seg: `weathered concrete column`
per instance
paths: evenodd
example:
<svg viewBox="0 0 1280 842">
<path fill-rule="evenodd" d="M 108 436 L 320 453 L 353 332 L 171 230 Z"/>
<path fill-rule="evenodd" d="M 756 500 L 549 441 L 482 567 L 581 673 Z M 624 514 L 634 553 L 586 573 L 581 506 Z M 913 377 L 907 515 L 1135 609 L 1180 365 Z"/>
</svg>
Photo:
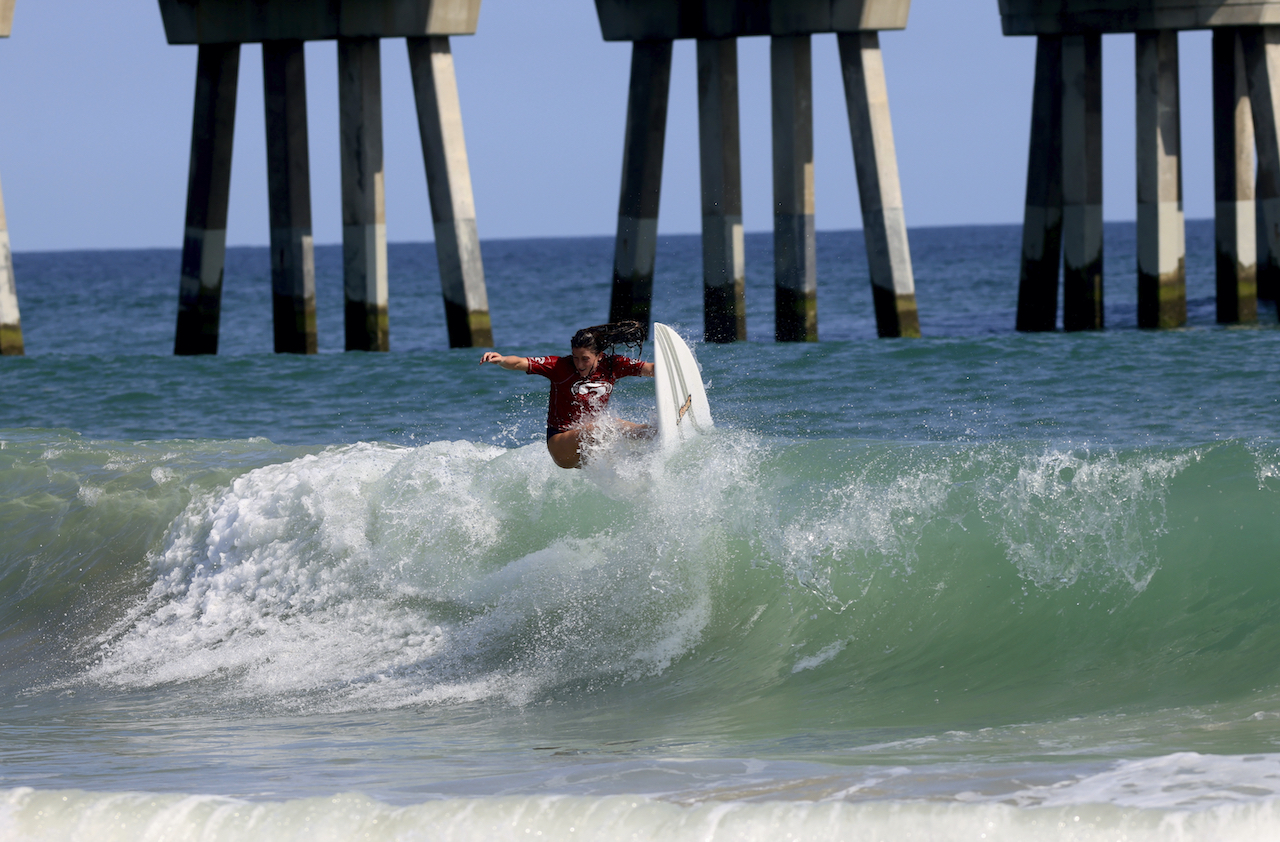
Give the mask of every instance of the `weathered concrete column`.
<svg viewBox="0 0 1280 842">
<path fill-rule="evenodd" d="M 775 338 L 779 341 L 817 341 L 816 237 L 814 223 L 814 193 L 811 40 L 808 35 L 771 36 L 775 297 Z"/>
<path fill-rule="evenodd" d="M 1278 265 L 1276 256 L 1271 253 L 1268 229 L 1264 215 L 1263 204 L 1255 199 L 1261 194 L 1257 187 L 1263 179 L 1260 168 L 1255 178 L 1254 201 L 1255 216 L 1256 282 L 1257 299 L 1271 301 L 1280 297 L 1277 293 L 1280 289 L 1280 265 Z"/>
<path fill-rule="evenodd" d="M 304 45 L 301 40 L 263 41 L 263 53 L 273 299 L 275 352 L 315 353 L 317 349 L 315 305 L 315 278 L 310 199 L 305 80 Z"/>
<path fill-rule="evenodd" d="M 672 40 L 637 40 L 633 44 L 610 309 L 609 321 L 635 320 L 644 325 L 647 333 L 650 318 L 658 217 L 672 50 Z"/>
<path fill-rule="evenodd" d="M 1102 261 L 1102 186 L 1101 35 L 1093 34 L 1062 36 L 1063 66 L 1063 241 L 1064 269 L 1063 274 L 1064 328 L 1069 331 L 1104 328 Z"/>
<path fill-rule="evenodd" d="M 1217 28 L 1212 33 L 1214 140 L 1216 291 L 1217 321 L 1225 324 L 1255 322 L 1257 317 L 1256 214 L 1254 196 L 1254 133 L 1242 47 L 1238 30 L 1231 28 Z"/>
<path fill-rule="evenodd" d="M 22 355 L 24 350 L 13 266 L 2 192 L 0 192 L 0 355 Z M 11 30 L 14 0 L 0 0 L 0 37 L 7 37 Z"/>
<path fill-rule="evenodd" d="M 199 48 L 195 93 L 187 200 L 174 352 L 179 355 L 216 354 L 219 336 L 221 295 L 225 260 L 227 218 L 240 52 L 240 44 L 203 44 Z"/>
<path fill-rule="evenodd" d="M 473 195 L 453 59 L 448 36 L 406 38 L 427 177 L 450 347 L 492 347 L 493 341 Z"/>
<path fill-rule="evenodd" d="M 1060 36 L 1040 35 L 1037 40 L 1037 47 L 1031 130 L 1016 329 L 1020 331 L 1051 331 L 1056 328 L 1059 272 L 1061 257 L 1062 211 L 1062 45 Z"/>
<path fill-rule="evenodd" d="M 1278 142 L 1277 119 L 1280 114 L 1280 27 L 1268 26 L 1239 29 L 1249 84 L 1249 93 L 1257 155 L 1256 203 L 1259 234 L 1257 282 L 1259 298 L 1274 297 L 1276 289 L 1271 283 L 1280 271 L 1276 264 L 1280 257 L 1280 146 Z"/>
<path fill-rule="evenodd" d="M 345 350 L 389 351 L 387 259 L 381 101 L 380 40 L 375 37 L 338 39 L 338 57 L 344 272 Z"/>
<path fill-rule="evenodd" d="M 1185 228 L 1182 202 L 1178 54 L 1177 31 L 1170 30 L 1136 32 L 1136 100 L 1138 275 L 1138 326 L 1145 328 L 1170 328 L 1186 324 L 1185 257 Z"/>
<path fill-rule="evenodd" d="M 841 33 L 838 39 L 847 102 L 878 335 L 882 337 L 916 337 L 920 335 L 912 267 L 894 144 L 883 61 L 877 32 Z"/>
<path fill-rule="evenodd" d="M 10 244 L 4 207 L 2 190 L 0 193 L 0 355 L 24 355 L 24 347 Z"/>
<path fill-rule="evenodd" d="M 704 337 L 707 342 L 730 342 L 746 340 L 744 233 L 742 221 L 741 177 L 736 38 L 700 39 L 697 44 L 702 220 L 702 242 L 704 293 Z"/>
</svg>

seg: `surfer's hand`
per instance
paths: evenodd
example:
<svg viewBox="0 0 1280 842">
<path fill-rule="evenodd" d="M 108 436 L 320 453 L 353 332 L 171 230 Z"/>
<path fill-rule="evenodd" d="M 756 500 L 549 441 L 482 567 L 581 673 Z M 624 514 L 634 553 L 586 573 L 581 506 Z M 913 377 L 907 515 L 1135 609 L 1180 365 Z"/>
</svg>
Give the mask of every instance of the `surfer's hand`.
<svg viewBox="0 0 1280 842">
<path fill-rule="evenodd" d="M 529 369 L 529 361 L 527 357 L 511 356 L 505 356 L 495 351 L 484 352 L 479 364 L 490 363 L 497 364 L 503 369 L 517 371 L 523 371 L 527 372 Z"/>
<path fill-rule="evenodd" d="M 653 437 L 657 432 L 656 428 L 648 424 L 639 424 L 619 419 L 618 424 L 626 437 L 636 439 L 648 439 Z"/>
</svg>

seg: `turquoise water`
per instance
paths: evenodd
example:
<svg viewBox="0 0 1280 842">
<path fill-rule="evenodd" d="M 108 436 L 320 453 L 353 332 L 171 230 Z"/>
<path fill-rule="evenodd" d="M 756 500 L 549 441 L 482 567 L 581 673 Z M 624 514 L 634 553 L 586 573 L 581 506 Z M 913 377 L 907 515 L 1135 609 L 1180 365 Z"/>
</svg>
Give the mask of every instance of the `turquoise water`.
<svg viewBox="0 0 1280 842">
<path fill-rule="evenodd" d="M 581 472 L 555 469 L 543 447 L 545 383 L 477 363 L 478 352 L 446 349 L 430 247 L 392 248 L 392 354 L 341 354 L 337 250 L 319 251 L 321 355 L 305 358 L 270 355 L 265 250 L 232 250 L 219 357 L 171 357 L 176 251 L 16 255 L 29 356 L 0 363 L 0 836 L 17 839 L 454 839 L 489 838 L 906 839 L 1274 839 L 1280 827 L 1280 436 L 1276 428 L 1280 349 L 1274 305 L 1252 329 L 1214 326 L 1209 224 L 1193 222 L 1189 231 L 1189 329 L 1151 334 L 1134 329 L 1132 226 L 1108 227 L 1108 331 L 1073 335 L 1015 334 L 1017 228 L 930 229 L 912 233 L 924 340 L 876 340 L 857 234 L 822 235 L 819 344 L 769 342 L 768 237 L 749 237 L 749 343 L 695 346 L 718 427 L 673 455 L 610 441 Z M 574 329 L 604 319 L 611 243 L 600 239 L 486 243 L 486 268 L 499 348 L 508 353 L 558 353 Z M 699 336 L 698 239 L 670 238 L 660 249 L 654 317 Z M 653 409 L 650 383 L 628 379 L 614 395 L 618 415 L 644 421 Z"/>
</svg>

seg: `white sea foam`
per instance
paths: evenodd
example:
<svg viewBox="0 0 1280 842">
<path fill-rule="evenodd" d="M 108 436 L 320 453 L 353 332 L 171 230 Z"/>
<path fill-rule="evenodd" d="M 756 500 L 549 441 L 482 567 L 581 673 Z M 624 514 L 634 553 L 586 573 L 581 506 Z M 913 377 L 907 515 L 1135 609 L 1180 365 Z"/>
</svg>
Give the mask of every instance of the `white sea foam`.
<svg viewBox="0 0 1280 842">
<path fill-rule="evenodd" d="M 1093 805 L 1023 808 L 1002 804 L 969 804 L 926 802 L 882 802 L 708 801 L 678 804 L 640 796 L 585 797 L 552 795 L 439 800 L 396 808 L 361 795 L 340 795 L 283 802 L 249 802 L 219 797 L 125 793 L 106 794 L 22 789 L 0 791 L 0 835 L 16 842 L 75 839 L 84 842 L 185 840 L 251 842 L 345 842 L 349 840 L 508 840 L 547 839 L 700 841 L 771 842 L 782 840 L 857 842 L 891 839 L 907 842 L 1066 840 L 1073 842 L 1180 842 L 1184 841 L 1269 842 L 1280 835 L 1280 801 L 1269 800 L 1190 811 Z"/>
<path fill-rule="evenodd" d="M 214 679 L 231 698 L 319 709 L 392 706 L 456 699 L 499 698 L 522 705 L 556 684 L 659 674 L 695 646 L 713 613 L 710 592 L 722 529 L 714 497 L 734 490 L 724 476 L 706 476 L 705 465 L 667 466 L 656 452 L 634 454 L 608 477 L 610 483 L 632 482 L 633 501 L 618 501 L 600 493 L 599 472 L 566 472 L 551 466 L 540 445 L 512 450 L 452 441 L 415 448 L 361 445 L 339 447 L 247 472 L 224 487 L 193 500 L 171 528 L 163 549 L 151 560 L 156 579 L 144 601 L 100 637 L 97 658 L 84 677 L 91 681 L 137 687 Z M 701 473 L 684 479 L 685 496 L 657 493 L 665 470 Z"/>
<path fill-rule="evenodd" d="M 1216 809 L 1232 805 L 1280 799 L 1280 754 L 1266 754 L 1226 756 L 1181 752 L 1158 757 L 1119 762 L 1106 771 L 1051 785 L 1026 788 L 1002 799 L 1019 805 L 1051 807 L 1103 803 L 1129 807 L 1190 810 Z"/>
<path fill-rule="evenodd" d="M 397 605 L 395 583 L 385 580 L 385 562 L 407 562 L 377 555 L 379 482 L 412 451 L 358 444 L 255 470 L 235 479 L 229 487 L 194 501 L 174 525 L 163 551 L 152 560 L 158 577 L 146 601 L 103 638 L 101 658 L 89 674 L 97 680 L 143 685 L 190 680 L 216 675 L 235 676 L 238 695 L 271 695 L 327 688 L 342 676 L 352 679 L 411 664 L 438 651 L 445 636 L 438 624 L 426 622 L 408 605 Z M 499 453 L 464 445 L 440 445 L 476 460 L 490 459 Z"/>
</svg>

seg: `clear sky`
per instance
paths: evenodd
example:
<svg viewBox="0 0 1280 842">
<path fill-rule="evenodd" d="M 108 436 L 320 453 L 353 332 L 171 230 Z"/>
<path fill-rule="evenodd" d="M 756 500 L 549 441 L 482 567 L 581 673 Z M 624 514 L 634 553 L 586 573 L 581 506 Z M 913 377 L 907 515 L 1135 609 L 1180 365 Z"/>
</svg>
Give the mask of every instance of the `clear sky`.
<svg viewBox="0 0 1280 842">
<path fill-rule="evenodd" d="M 143 0 L 17 0 L 12 38 L 0 40 L 0 177 L 14 250 L 181 247 L 197 47 L 167 45 L 157 4 Z M 483 0 L 477 36 L 452 39 L 482 239 L 613 234 L 616 220 L 631 45 L 602 41 L 592 0 Z M 1024 196 L 1035 39 L 1002 37 L 996 0 L 915 0 L 907 30 L 881 34 L 908 226 L 1020 223 Z M 383 94 L 388 238 L 398 242 L 431 240 L 431 222 L 404 41 L 383 41 Z M 819 229 L 861 228 L 849 133 L 834 35 L 814 37 L 816 217 Z M 228 239 L 235 246 L 268 242 L 260 47 L 248 44 L 242 51 Z M 336 45 L 313 41 L 306 49 L 314 236 L 317 243 L 341 242 Z M 675 46 L 659 230 L 695 233 L 700 227 L 694 44 L 685 40 Z M 1104 216 L 1112 221 L 1135 218 L 1133 36 L 1104 37 Z M 768 42 L 754 37 L 739 43 L 744 218 L 748 232 L 772 229 Z M 1208 218 L 1213 209 L 1210 37 L 1203 31 L 1180 36 L 1185 207 L 1188 218 Z"/>
</svg>

